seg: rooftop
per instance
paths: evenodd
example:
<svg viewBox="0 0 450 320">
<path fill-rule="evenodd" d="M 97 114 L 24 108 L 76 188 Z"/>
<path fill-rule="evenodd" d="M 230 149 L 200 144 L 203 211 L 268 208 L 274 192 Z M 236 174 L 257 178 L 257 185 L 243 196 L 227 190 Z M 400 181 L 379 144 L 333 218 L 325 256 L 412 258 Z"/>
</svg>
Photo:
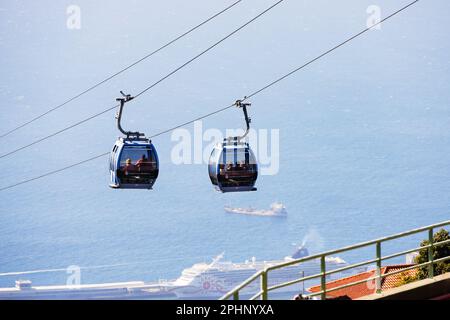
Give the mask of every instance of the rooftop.
<svg viewBox="0 0 450 320">
<path fill-rule="evenodd" d="M 375 280 L 372 279 L 362 283 L 357 284 L 344 288 L 329 292 L 327 292 L 327 298 L 331 299 L 338 298 L 344 298 L 355 299 L 376 293 L 376 289 Z M 332 281 L 326 283 L 326 288 L 327 290 L 355 282 L 370 278 L 375 276 L 375 269 L 374 269 L 351 276 Z M 414 276 L 418 270 L 415 269 L 410 269 L 403 272 L 387 276 L 382 279 L 381 286 L 382 290 L 394 288 L 398 286 L 400 280 L 403 275 Z M 412 264 L 403 264 L 399 265 L 392 265 L 381 267 L 381 275 L 400 270 L 412 266 Z M 309 288 L 308 291 L 313 293 L 321 291 L 320 285 Z"/>
</svg>

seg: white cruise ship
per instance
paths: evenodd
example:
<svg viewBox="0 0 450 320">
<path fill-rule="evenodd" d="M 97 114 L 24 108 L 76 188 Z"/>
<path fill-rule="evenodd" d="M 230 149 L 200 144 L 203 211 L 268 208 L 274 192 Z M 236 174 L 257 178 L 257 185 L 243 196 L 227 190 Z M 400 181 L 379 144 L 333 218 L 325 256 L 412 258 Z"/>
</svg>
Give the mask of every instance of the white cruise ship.
<svg viewBox="0 0 450 320">
<path fill-rule="evenodd" d="M 241 263 L 235 263 L 228 261 L 222 261 L 223 254 L 219 255 L 210 263 L 198 263 L 184 270 L 178 279 L 170 281 L 161 281 L 157 283 L 147 283 L 142 281 L 130 282 L 75 285 L 43 286 L 32 286 L 31 281 L 16 281 L 16 286 L 9 288 L 0 288 L 0 300 L 7 299 L 217 299 L 257 272 L 267 267 L 291 260 L 308 256 L 308 250 L 304 247 L 299 247 L 293 255 L 280 260 L 258 261 L 254 258 Z M 318 260 L 314 260 L 297 265 L 270 272 L 268 279 L 269 286 L 303 277 L 320 273 L 320 264 Z M 329 257 L 327 261 L 327 271 L 346 266 L 346 262 L 339 258 Z M 284 288 L 276 292 L 298 294 L 312 282 L 300 284 Z M 254 280 L 254 284 L 241 293 L 242 297 L 256 293 L 259 289 L 259 282 Z M 336 273 L 328 280 L 343 276 L 342 274 Z"/>
<path fill-rule="evenodd" d="M 292 256 L 287 257 L 282 260 L 258 261 L 254 258 L 241 263 L 235 263 L 227 261 L 222 261 L 223 254 L 215 258 L 212 263 L 198 263 L 184 270 L 179 278 L 173 282 L 174 290 L 178 298 L 193 298 L 197 297 L 212 298 L 218 298 L 225 294 L 257 272 L 267 267 L 295 259 L 305 257 L 309 255 L 308 250 L 304 247 L 299 247 Z M 268 278 L 268 285 L 270 286 L 293 280 L 297 278 L 318 274 L 320 273 L 320 264 L 319 260 L 314 260 L 273 271 L 270 272 Z M 331 270 L 344 267 L 348 265 L 345 261 L 337 257 L 330 257 L 326 259 L 327 270 Z M 304 285 L 299 284 L 283 288 L 275 292 L 281 294 L 292 293 L 297 294 L 313 282 L 309 281 Z M 248 286 L 240 295 L 252 295 L 259 291 L 259 281 L 255 281 L 252 285 Z M 342 277 L 342 273 L 337 273 L 327 277 L 327 280 L 336 279 Z M 365 268 L 360 268 L 357 272 L 365 271 Z M 315 284 L 320 280 L 316 280 Z"/>
</svg>

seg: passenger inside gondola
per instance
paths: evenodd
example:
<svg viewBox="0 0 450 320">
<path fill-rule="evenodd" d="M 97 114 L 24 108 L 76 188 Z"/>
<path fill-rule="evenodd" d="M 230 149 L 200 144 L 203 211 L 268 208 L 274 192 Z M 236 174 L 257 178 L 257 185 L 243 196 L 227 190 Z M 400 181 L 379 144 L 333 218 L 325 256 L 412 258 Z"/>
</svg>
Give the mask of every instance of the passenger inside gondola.
<svg viewBox="0 0 450 320">
<path fill-rule="evenodd" d="M 219 172 L 218 179 L 222 186 L 227 187 L 232 187 L 245 186 L 254 183 L 256 178 L 257 174 L 256 164 L 246 163 L 245 157 L 245 153 L 237 153 L 237 158 L 241 160 L 235 162 L 230 160 L 228 160 L 226 165 L 222 164 L 219 164 Z M 230 158 L 234 158 L 234 156 L 230 156 Z"/>
<path fill-rule="evenodd" d="M 123 173 L 126 175 L 130 174 L 131 173 L 135 173 L 136 171 L 136 167 L 132 162 L 130 158 L 127 158 L 126 161 L 125 165 L 122 168 Z"/>
<path fill-rule="evenodd" d="M 143 154 L 140 159 L 136 162 L 136 167 L 138 168 L 139 172 L 144 172 L 148 171 L 152 169 L 152 164 L 146 156 L 147 155 Z"/>
<path fill-rule="evenodd" d="M 149 179 L 153 179 L 157 177 L 158 172 L 156 164 L 156 159 L 152 155 L 151 150 L 147 149 L 135 148 L 136 149 L 129 148 L 128 150 L 124 150 L 124 152 L 121 157 L 122 161 L 121 162 L 120 168 L 118 171 L 118 177 L 122 179 L 122 183 L 129 184 L 136 184 L 147 183 Z"/>
</svg>

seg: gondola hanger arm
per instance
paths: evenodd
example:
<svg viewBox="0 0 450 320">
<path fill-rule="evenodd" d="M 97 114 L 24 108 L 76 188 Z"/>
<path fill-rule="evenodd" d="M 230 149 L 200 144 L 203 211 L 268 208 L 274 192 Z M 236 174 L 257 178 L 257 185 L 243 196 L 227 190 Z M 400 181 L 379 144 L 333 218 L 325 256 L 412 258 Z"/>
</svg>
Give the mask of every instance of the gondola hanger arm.
<svg viewBox="0 0 450 320">
<path fill-rule="evenodd" d="M 126 137 L 127 139 L 134 138 L 138 140 L 142 137 L 146 136 L 145 135 L 144 133 L 136 132 L 126 131 L 122 128 L 121 121 L 122 117 L 123 109 L 126 103 L 134 99 L 134 97 L 129 94 L 126 94 L 122 91 L 120 91 L 123 97 L 121 98 L 116 98 L 116 101 L 120 102 L 119 110 L 116 114 L 117 124 L 118 130 L 123 133 Z"/>
<path fill-rule="evenodd" d="M 249 102 L 243 102 L 248 98 L 246 97 L 245 96 L 243 100 L 236 100 L 235 104 L 238 108 L 242 108 L 242 110 L 243 110 L 246 123 L 246 130 L 244 134 L 242 136 L 238 137 L 237 137 L 239 141 L 245 138 L 247 135 L 250 129 L 251 118 L 248 116 L 247 107 L 251 106 L 251 103 Z"/>
</svg>

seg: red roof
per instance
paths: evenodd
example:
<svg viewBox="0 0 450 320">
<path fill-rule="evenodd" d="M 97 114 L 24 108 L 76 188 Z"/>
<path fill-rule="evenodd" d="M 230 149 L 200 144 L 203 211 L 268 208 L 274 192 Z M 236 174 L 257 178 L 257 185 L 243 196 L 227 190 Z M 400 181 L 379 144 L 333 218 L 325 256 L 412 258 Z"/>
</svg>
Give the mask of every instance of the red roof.
<svg viewBox="0 0 450 320">
<path fill-rule="evenodd" d="M 376 293 L 376 289 L 375 280 L 370 280 L 344 288 L 329 292 L 327 292 L 327 298 L 333 298 L 344 297 L 354 299 Z M 354 275 L 329 282 L 326 283 L 326 288 L 327 290 L 348 284 L 370 278 L 375 276 L 375 270 L 371 270 Z M 382 290 L 397 287 L 402 275 L 406 274 L 409 276 L 414 276 L 418 270 L 414 269 L 410 269 L 403 272 L 392 275 L 389 275 L 383 278 L 381 284 Z M 381 268 L 381 275 L 396 271 L 412 266 L 411 264 L 405 264 L 403 265 L 395 265 L 385 266 Z M 313 286 L 307 290 L 313 293 L 321 291 L 319 284 L 318 286 Z"/>
</svg>

